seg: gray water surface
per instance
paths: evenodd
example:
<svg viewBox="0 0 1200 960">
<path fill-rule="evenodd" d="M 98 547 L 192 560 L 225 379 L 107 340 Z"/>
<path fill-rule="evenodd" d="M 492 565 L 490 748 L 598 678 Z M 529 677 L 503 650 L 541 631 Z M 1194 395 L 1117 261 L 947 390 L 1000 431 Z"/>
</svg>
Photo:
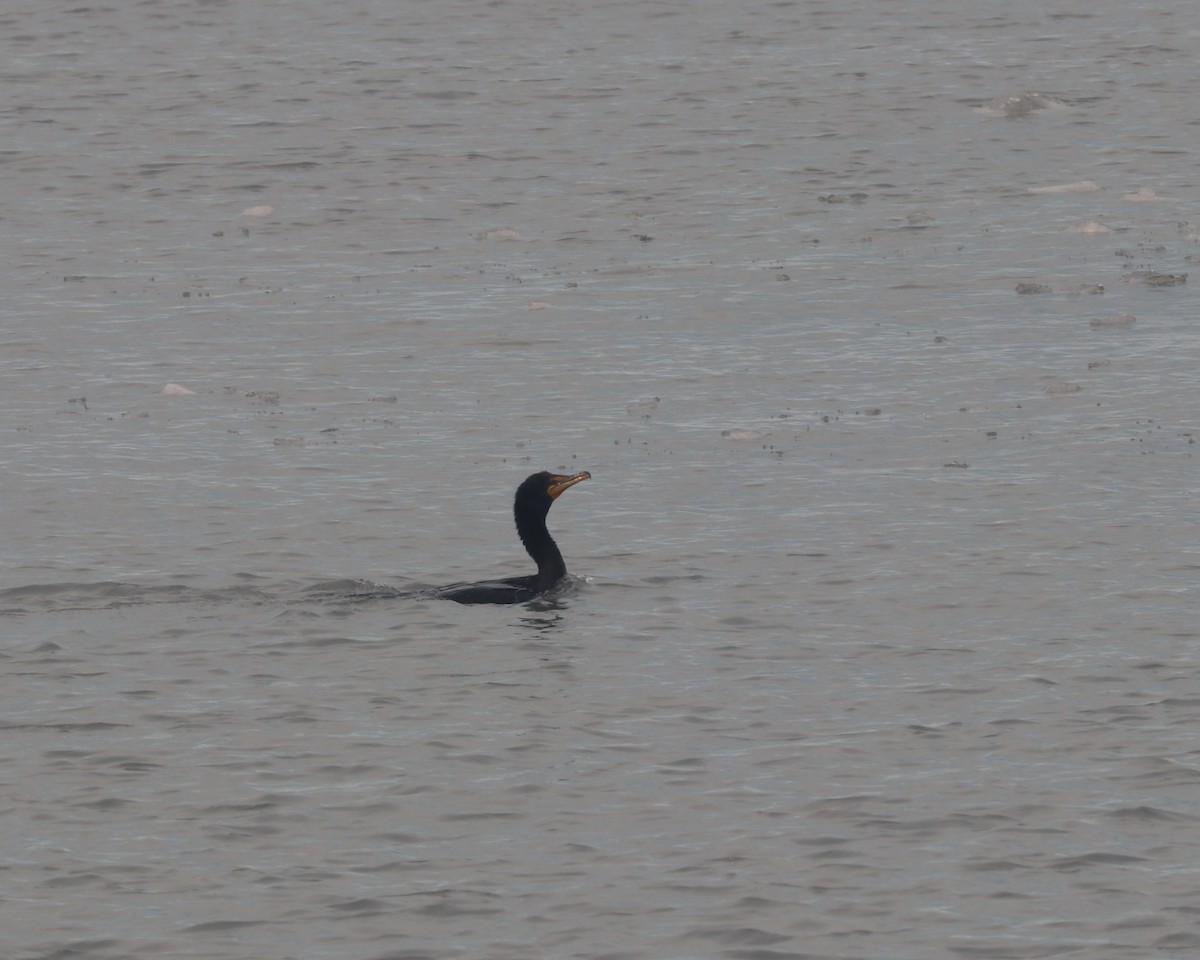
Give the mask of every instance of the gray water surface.
<svg viewBox="0 0 1200 960">
<path fill-rule="evenodd" d="M 601 3 L 156 0 L 132 5 L 11 4 L 2 16 L 0 410 L 4 556 L 0 558 L 0 956 L 5 960 L 581 959 L 928 960 L 1200 956 L 1200 667 L 1195 526 L 1198 345 L 1192 269 L 1197 265 L 1198 6 L 1182 3 Z M 594 474 L 557 501 L 549 520 L 574 576 L 560 595 L 527 607 L 470 607 L 398 593 L 440 583 L 529 572 L 509 516 L 516 483 L 541 468 Z"/>
</svg>

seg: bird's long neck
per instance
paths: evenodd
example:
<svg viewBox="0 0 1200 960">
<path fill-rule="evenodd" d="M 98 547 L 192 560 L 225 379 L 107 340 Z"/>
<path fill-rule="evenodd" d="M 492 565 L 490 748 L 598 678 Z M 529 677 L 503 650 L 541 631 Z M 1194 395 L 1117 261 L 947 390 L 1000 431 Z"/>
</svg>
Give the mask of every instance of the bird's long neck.
<svg viewBox="0 0 1200 960">
<path fill-rule="evenodd" d="M 557 545 L 547 530 L 544 513 L 525 516 L 518 512 L 515 518 L 519 536 L 538 568 L 538 589 L 548 589 L 564 577 L 567 573 L 565 563 Z"/>
</svg>

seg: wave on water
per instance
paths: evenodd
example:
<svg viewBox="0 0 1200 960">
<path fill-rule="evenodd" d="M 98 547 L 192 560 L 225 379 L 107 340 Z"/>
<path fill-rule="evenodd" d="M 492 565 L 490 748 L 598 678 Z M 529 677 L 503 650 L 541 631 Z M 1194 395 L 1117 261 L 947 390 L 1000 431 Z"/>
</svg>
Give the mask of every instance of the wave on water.
<svg viewBox="0 0 1200 960">
<path fill-rule="evenodd" d="M 0 589 L 0 616 L 9 617 L 70 611 L 109 610 L 160 604 L 262 606 L 302 603 L 343 605 L 382 601 L 439 599 L 437 587 L 421 584 L 400 588 L 361 579 L 334 579 L 307 585 L 291 583 L 203 588 L 178 583 L 151 584 L 111 581 L 34 584 Z M 566 581 L 550 593 L 531 602 L 533 606 L 559 605 L 564 596 L 574 593 L 581 579 L 568 576 Z"/>
<path fill-rule="evenodd" d="M 143 584 L 112 581 L 101 581 L 88 583 L 34 584 L 0 589 L 0 615 L 11 616 L 34 613 L 87 610 L 107 610 L 154 604 L 248 603 L 261 604 L 277 599 L 271 593 L 259 587 L 241 586 L 214 589 L 198 588 L 182 584 Z"/>
<path fill-rule="evenodd" d="M 304 589 L 303 593 L 306 599 L 322 602 L 348 603 L 398 599 L 424 599 L 433 596 L 435 587 L 417 587 L 404 590 L 361 579 L 337 579 L 318 583 Z"/>
<path fill-rule="evenodd" d="M 438 586 L 418 584 L 402 589 L 364 580 L 343 579 L 321 582 L 304 590 L 305 598 L 325 603 L 341 604 L 393 600 L 428 600 L 447 601 L 441 591 L 458 584 Z M 551 590 L 519 606 L 524 606 L 534 610 L 553 610 L 563 608 L 565 598 L 577 592 L 579 586 L 587 582 L 585 578 L 568 575 L 564 580 Z"/>
</svg>

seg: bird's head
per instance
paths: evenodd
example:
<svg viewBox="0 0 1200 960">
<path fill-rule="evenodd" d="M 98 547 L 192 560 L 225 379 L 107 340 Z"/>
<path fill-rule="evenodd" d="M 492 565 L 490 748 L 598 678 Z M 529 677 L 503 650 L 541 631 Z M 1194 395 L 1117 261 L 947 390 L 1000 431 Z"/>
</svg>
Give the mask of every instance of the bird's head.
<svg viewBox="0 0 1200 960">
<path fill-rule="evenodd" d="M 517 512 L 522 513 L 522 509 L 547 511 L 555 499 L 570 487 L 591 477 L 590 472 L 584 471 L 571 475 L 554 474 L 545 470 L 528 477 L 517 489 L 514 506 Z"/>
</svg>

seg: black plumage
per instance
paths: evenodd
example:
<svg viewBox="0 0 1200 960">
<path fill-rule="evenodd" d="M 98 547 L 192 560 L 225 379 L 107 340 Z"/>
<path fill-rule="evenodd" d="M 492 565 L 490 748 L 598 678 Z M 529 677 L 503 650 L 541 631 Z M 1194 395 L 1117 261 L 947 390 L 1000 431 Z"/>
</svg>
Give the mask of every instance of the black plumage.
<svg viewBox="0 0 1200 960">
<path fill-rule="evenodd" d="M 559 475 L 544 471 L 529 476 L 517 489 L 514 500 L 514 517 L 519 537 L 539 570 L 536 574 L 482 582 L 454 584 L 431 591 L 434 596 L 466 604 L 513 604 L 527 602 L 552 589 L 567 575 L 566 566 L 560 551 L 546 526 L 547 514 L 555 499 L 566 489 L 592 476 L 586 471 L 570 475 Z"/>
</svg>

